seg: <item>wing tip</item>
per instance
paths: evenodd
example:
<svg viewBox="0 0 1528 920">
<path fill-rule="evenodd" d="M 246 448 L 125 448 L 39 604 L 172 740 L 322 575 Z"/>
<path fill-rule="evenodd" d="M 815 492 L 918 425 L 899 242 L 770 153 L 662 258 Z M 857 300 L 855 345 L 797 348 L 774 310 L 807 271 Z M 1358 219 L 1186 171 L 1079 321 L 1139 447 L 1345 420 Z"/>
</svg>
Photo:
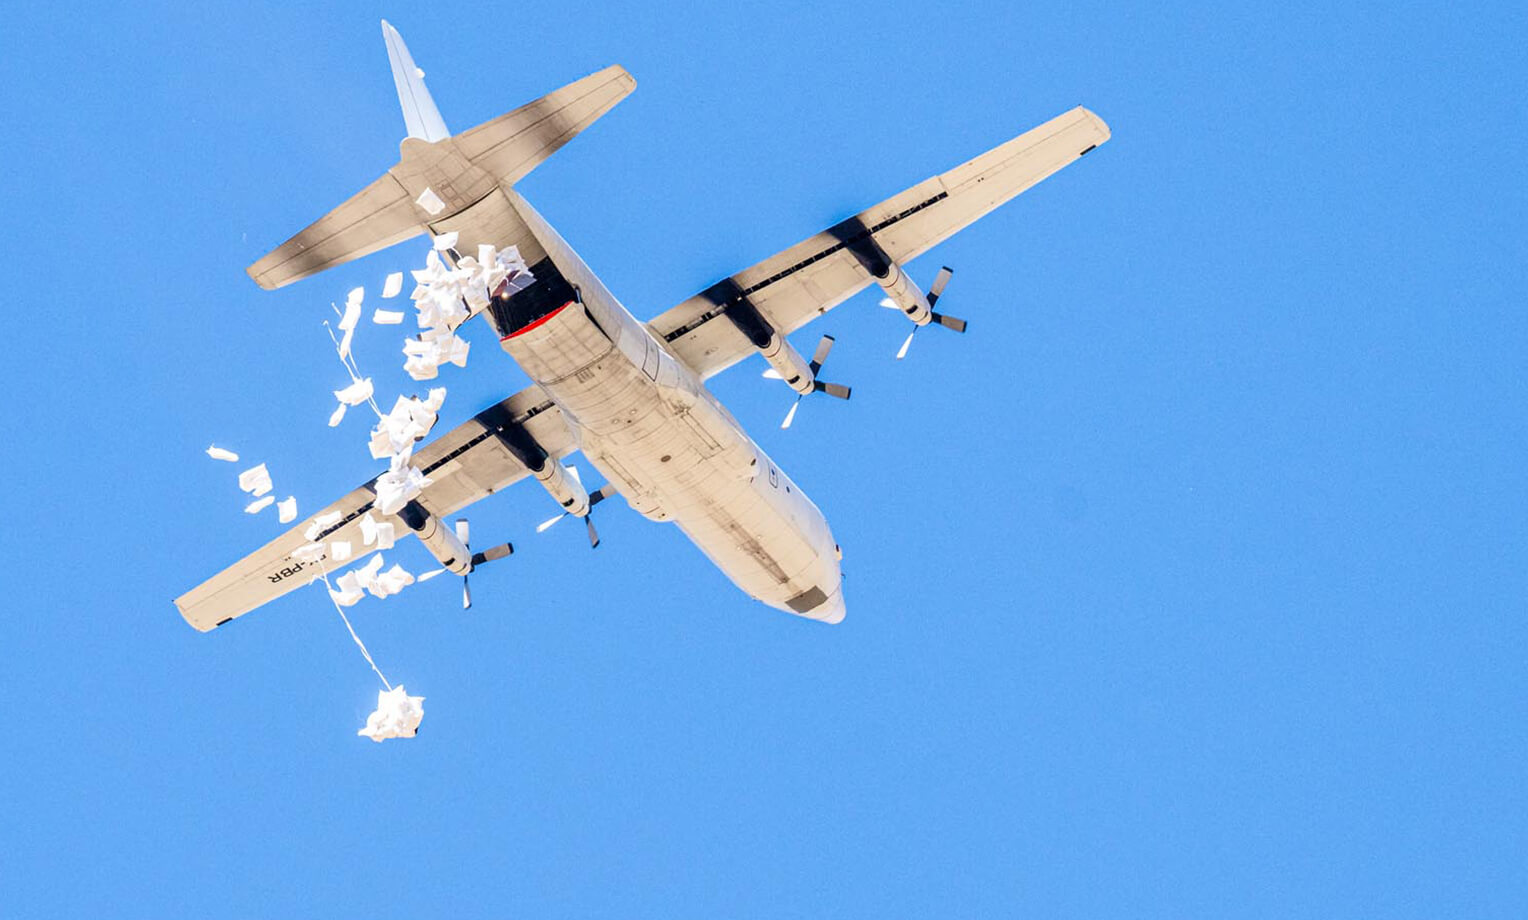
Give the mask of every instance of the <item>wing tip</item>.
<svg viewBox="0 0 1528 920">
<path fill-rule="evenodd" d="M 262 259 L 246 268 L 246 274 L 261 288 L 268 291 L 277 289 L 278 285 L 274 284 L 267 280 L 267 274 L 262 268 L 261 263 L 266 260 Z"/>
<path fill-rule="evenodd" d="M 183 604 L 185 597 L 175 599 L 174 603 L 178 611 L 186 623 L 198 631 L 204 633 L 210 632 L 233 618 L 229 617 L 215 623 L 209 623 L 205 620 L 194 615 L 191 609 Z"/>
<path fill-rule="evenodd" d="M 1100 145 L 1110 139 L 1112 135 L 1110 127 L 1103 119 L 1090 109 L 1082 105 L 1078 105 L 1074 111 L 1079 112 L 1096 130 L 1100 136 L 1096 144 Z"/>
</svg>

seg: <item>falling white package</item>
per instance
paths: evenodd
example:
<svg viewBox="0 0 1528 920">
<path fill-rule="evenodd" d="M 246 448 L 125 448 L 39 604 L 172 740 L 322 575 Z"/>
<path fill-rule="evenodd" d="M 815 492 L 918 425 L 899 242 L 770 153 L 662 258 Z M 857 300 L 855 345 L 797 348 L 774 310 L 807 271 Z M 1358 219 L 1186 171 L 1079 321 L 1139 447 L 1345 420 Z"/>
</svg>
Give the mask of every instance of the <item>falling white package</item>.
<svg viewBox="0 0 1528 920">
<path fill-rule="evenodd" d="M 329 555 L 333 562 L 340 563 L 347 561 L 352 557 L 352 546 L 350 542 L 346 541 L 334 541 L 329 544 Z"/>
<path fill-rule="evenodd" d="M 368 511 L 361 521 L 361 529 L 364 544 L 377 550 L 385 550 L 390 548 L 394 545 L 396 538 L 395 527 L 392 522 L 377 522 Z"/>
<path fill-rule="evenodd" d="M 262 464 L 243 471 L 239 476 L 238 483 L 240 489 L 257 497 L 263 496 L 271 490 L 272 482 L 266 465 Z"/>
<path fill-rule="evenodd" d="M 427 187 L 416 200 L 417 204 L 432 216 L 436 216 L 445 208 L 445 204 L 432 189 Z"/>
<path fill-rule="evenodd" d="M 387 691 L 379 691 L 377 709 L 368 716 L 366 726 L 357 732 L 358 736 L 367 737 L 379 743 L 385 739 L 414 737 L 422 720 L 424 696 L 407 696 L 404 686 L 400 684 Z"/>
<path fill-rule="evenodd" d="M 324 557 L 327 547 L 322 543 L 311 542 L 298 548 L 291 553 L 291 558 L 302 563 L 315 562 Z"/>
<path fill-rule="evenodd" d="M 381 325 L 398 325 L 402 323 L 405 316 L 402 311 L 387 310 L 379 308 L 374 311 L 372 319 L 374 324 Z"/>
<path fill-rule="evenodd" d="M 314 542 L 325 529 L 340 521 L 341 513 L 337 511 L 323 513 L 315 517 L 305 532 L 305 538 Z"/>
<path fill-rule="evenodd" d="M 366 587 L 368 591 L 376 597 L 383 598 L 394 595 L 402 591 L 404 587 L 415 583 L 415 577 L 397 564 L 394 564 L 391 568 L 376 575 Z"/>
<path fill-rule="evenodd" d="M 349 406 L 356 406 L 366 401 L 373 395 L 374 389 L 372 378 L 368 377 L 363 379 L 355 381 L 350 385 L 340 390 L 333 391 L 336 399 L 342 404 Z"/>
<path fill-rule="evenodd" d="M 289 523 L 295 519 L 297 515 L 297 503 L 295 497 L 289 496 L 288 498 L 278 503 L 278 515 L 280 523 Z"/>
<path fill-rule="evenodd" d="M 459 236 L 458 232 L 452 231 L 435 236 L 433 240 L 433 248 L 437 251 L 444 251 L 452 249 L 457 243 Z"/>
<path fill-rule="evenodd" d="M 343 419 L 347 409 L 347 407 L 343 402 L 338 405 L 329 418 L 328 423 L 328 427 L 337 427 Z"/>
<path fill-rule="evenodd" d="M 403 272 L 395 272 L 389 274 L 386 278 L 381 296 L 384 299 L 390 299 L 397 296 L 401 291 L 403 280 Z"/>
<path fill-rule="evenodd" d="M 410 501 L 418 497 L 431 482 L 418 468 L 411 466 L 391 469 L 376 479 L 375 483 L 376 493 L 376 507 L 379 512 L 388 515 L 396 514 Z"/>
<path fill-rule="evenodd" d="M 406 359 L 404 369 L 416 382 L 437 377 L 439 366 L 448 363 L 465 368 L 471 343 L 448 331 L 437 328 L 422 333 L 419 337 L 406 340 L 403 349 Z"/>
<path fill-rule="evenodd" d="M 239 458 L 238 454 L 228 450 L 213 445 L 208 447 L 206 450 L 207 455 L 213 459 L 228 462 L 237 462 Z"/>
<path fill-rule="evenodd" d="M 248 504 L 244 510 L 249 514 L 257 514 L 276 501 L 273 496 L 268 495 Z"/>
<path fill-rule="evenodd" d="M 534 279 L 515 246 L 499 251 L 488 245 L 481 245 L 476 259 L 470 256 L 461 258 L 455 268 L 447 267 L 434 249 L 428 254 L 425 269 L 411 272 L 418 285 L 411 296 L 415 303 L 419 328 L 434 331 L 434 336 L 421 337 L 427 341 L 439 340 L 451 332 L 471 315 L 486 307 L 495 292 L 513 293 L 531 284 Z M 430 362 L 415 357 L 412 363 L 416 379 L 429 379 Z M 436 366 L 450 359 L 448 354 L 432 362 Z"/>
<path fill-rule="evenodd" d="M 338 605 L 344 607 L 352 606 L 359 602 L 366 593 L 360 585 L 355 572 L 348 572 L 336 579 L 338 587 L 329 589 L 330 598 Z"/>
<path fill-rule="evenodd" d="M 438 364 L 430 361 L 421 356 L 410 356 L 405 360 L 404 369 L 414 381 L 423 381 L 433 379 L 438 376 Z"/>
<path fill-rule="evenodd" d="M 375 553 L 364 566 L 343 573 L 335 581 L 335 587 L 330 590 L 331 597 L 342 606 L 353 606 L 366 592 L 378 598 L 385 598 L 399 593 L 407 586 L 415 583 L 415 577 L 396 563 L 386 572 L 381 571 L 384 561 L 381 553 Z"/>
<path fill-rule="evenodd" d="M 445 388 L 433 388 L 427 400 L 401 396 L 397 398 L 391 411 L 380 419 L 373 429 L 369 443 L 371 455 L 376 459 L 394 457 L 412 448 L 413 444 L 427 435 L 436 422 L 439 408 L 445 396 Z"/>
</svg>

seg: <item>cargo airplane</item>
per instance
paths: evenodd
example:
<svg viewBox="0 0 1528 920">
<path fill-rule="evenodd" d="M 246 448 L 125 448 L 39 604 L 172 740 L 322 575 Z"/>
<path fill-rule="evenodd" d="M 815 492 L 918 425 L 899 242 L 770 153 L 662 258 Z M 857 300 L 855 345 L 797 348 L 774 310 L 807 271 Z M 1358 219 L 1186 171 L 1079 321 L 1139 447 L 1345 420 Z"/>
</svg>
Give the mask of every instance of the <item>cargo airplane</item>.
<svg viewBox="0 0 1528 920">
<path fill-rule="evenodd" d="M 1092 112 L 1078 106 L 947 172 L 937 175 L 707 288 L 645 323 L 633 316 L 515 187 L 522 178 L 632 91 L 636 82 L 622 67 L 611 66 L 468 131 L 450 134 L 398 32 L 384 20 L 382 29 L 407 129 L 398 164 L 347 201 L 250 266 L 247 273 L 263 288 L 271 290 L 423 234 L 458 236 L 451 258 L 482 244 L 517 248 L 535 281 L 523 289 L 494 291 L 479 312 L 533 383 L 413 452 L 413 461 L 431 483 L 388 520 L 414 533 L 444 569 L 462 575 L 505 552 L 473 553 L 464 528 L 445 525 L 446 517 L 524 478 L 534 479 L 566 513 L 585 519 L 596 546 L 591 510 L 614 493 L 651 521 L 674 523 L 740 590 L 769 606 L 828 624 L 846 615 L 839 547 L 822 512 L 705 387 L 705 380 L 757 352 L 799 398 L 819 392 L 847 399 L 850 389 L 818 377 L 834 339 L 825 335 L 810 359 L 791 345 L 789 334 L 873 284 L 916 330 L 933 325 L 964 332 L 965 322 L 934 310 L 951 271 L 943 269 L 927 292 L 909 278 L 906 263 L 1109 139 L 1109 127 Z M 311 555 L 310 524 L 300 524 L 175 601 L 186 621 L 206 632 L 314 580 L 325 560 Z M 361 546 L 362 519 L 375 511 L 375 479 L 328 506 L 318 517 L 332 520 L 315 539 Z M 577 450 L 608 484 L 591 494 L 563 462 Z"/>
</svg>

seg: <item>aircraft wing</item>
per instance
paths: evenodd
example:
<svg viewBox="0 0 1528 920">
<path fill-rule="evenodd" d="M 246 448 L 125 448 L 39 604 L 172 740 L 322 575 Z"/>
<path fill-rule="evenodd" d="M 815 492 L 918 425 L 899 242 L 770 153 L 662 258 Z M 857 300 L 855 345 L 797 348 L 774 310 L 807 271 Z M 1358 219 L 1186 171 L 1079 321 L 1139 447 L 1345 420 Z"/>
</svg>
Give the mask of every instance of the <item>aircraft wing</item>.
<svg viewBox="0 0 1528 920">
<path fill-rule="evenodd" d="M 952 170 L 929 179 L 694 296 L 652 320 L 650 326 L 667 341 L 671 350 L 704 378 L 715 374 L 755 352 L 747 340 L 723 314 L 729 300 L 744 295 L 781 333 L 788 334 L 851 297 L 874 280 L 848 248 L 858 234 L 869 234 L 894 261 L 904 264 L 1108 140 L 1111 131 L 1093 112 L 1079 106 Z"/>
<path fill-rule="evenodd" d="M 432 482 L 417 500 L 437 517 L 444 517 L 527 476 L 529 471 L 501 444 L 495 430 L 509 423 L 521 425 L 551 456 L 561 458 L 578 448 L 559 410 L 535 385 L 485 410 L 414 453 L 414 463 Z M 198 630 L 207 631 L 309 583 L 322 571 L 342 567 L 324 557 L 308 564 L 293 558 L 293 553 L 310 542 L 305 534 L 314 517 L 338 511 L 340 520 L 321 531 L 318 539 L 325 542 L 349 541 L 358 560 L 368 552 L 362 542 L 360 520 L 374 507 L 374 479 L 315 514 L 309 516 L 276 539 L 174 601 L 185 619 Z M 409 531 L 400 519 L 375 513 L 375 520 L 394 522 L 400 539 Z"/>
</svg>

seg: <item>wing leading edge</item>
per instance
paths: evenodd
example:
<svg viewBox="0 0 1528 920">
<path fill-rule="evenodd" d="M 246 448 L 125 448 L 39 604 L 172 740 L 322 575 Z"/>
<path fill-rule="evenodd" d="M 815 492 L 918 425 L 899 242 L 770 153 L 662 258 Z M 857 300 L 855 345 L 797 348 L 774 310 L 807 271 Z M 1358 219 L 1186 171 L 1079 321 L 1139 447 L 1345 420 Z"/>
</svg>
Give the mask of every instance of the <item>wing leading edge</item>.
<svg viewBox="0 0 1528 920">
<path fill-rule="evenodd" d="M 728 296 L 745 296 L 782 332 L 789 333 L 848 299 L 874 281 L 849 248 L 857 236 L 869 234 L 894 261 L 904 264 L 1105 142 L 1111 137 L 1107 124 L 1081 105 L 953 169 L 925 181 L 707 289 L 652 320 L 651 325 L 677 355 L 703 377 L 710 377 L 753 353 L 754 349 L 730 321 L 715 322 L 725 311 L 728 301 L 714 292 L 726 290 Z"/>
</svg>

